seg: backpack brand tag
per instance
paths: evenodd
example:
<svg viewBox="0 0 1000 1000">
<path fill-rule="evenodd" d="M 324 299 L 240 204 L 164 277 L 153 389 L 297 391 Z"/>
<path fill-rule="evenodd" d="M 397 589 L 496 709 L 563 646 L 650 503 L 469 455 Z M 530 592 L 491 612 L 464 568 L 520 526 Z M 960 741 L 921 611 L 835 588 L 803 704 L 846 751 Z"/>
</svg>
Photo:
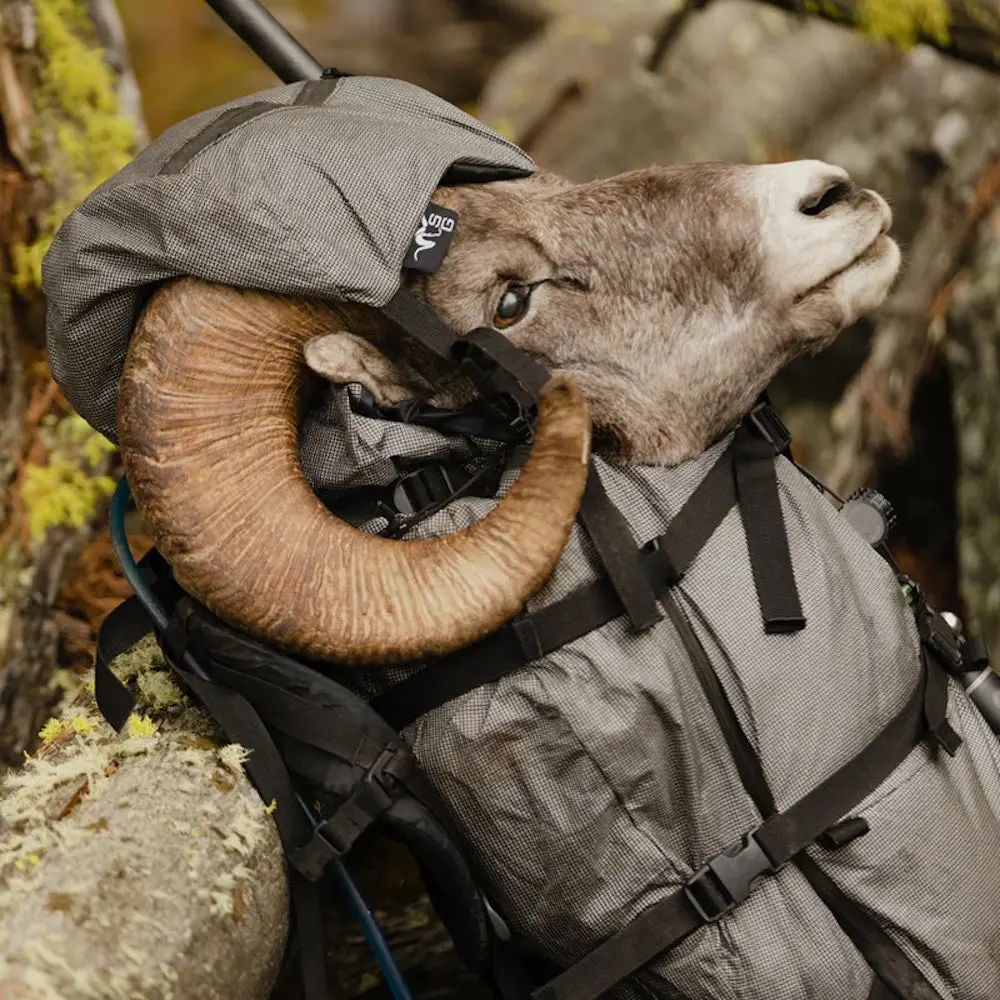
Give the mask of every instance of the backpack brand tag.
<svg viewBox="0 0 1000 1000">
<path fill-rule="evenodd" d="M 457 213 L 431 202 L 423 215 L 403 263 L 403 267 L 428 273 L 436 273 L 452 241 L 457 221 Z"/>
</svg>

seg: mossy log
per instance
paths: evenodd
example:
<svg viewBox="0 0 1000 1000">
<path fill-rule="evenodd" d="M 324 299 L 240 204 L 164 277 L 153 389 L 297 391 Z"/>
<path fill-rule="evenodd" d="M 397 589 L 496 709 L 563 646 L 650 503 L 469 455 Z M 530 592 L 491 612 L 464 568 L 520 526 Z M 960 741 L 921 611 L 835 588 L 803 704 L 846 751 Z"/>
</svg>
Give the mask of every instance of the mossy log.
<svg viewBox="0 0 1000 1000">
<path fill-rule="evenodd" d="M 116 662 L 116 671 L 137 681 L 141 704 L 120 738 L 98 716 L 92 695 L 84 688 L 43 730 L 41 748 L 19 767 L 8 771 L 0 788 L 0 995 L 6 1000 L 210 1000 L 265 1000 L 272 990 L 286 944 L 288 904 L 284 863 L 274 824 L 241 767 L 246 752 L 236 745 L 222 745 L 214 729 L 173 683 L 151 637 Z"/>
</svg>

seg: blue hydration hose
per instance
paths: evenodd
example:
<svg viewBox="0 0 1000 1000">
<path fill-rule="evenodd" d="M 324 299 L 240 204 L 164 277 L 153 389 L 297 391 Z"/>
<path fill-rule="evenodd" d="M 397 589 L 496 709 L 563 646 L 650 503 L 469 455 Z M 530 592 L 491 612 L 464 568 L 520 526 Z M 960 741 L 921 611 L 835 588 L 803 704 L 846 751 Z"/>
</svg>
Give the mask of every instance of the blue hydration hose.
<svg viewBox="0 0 1000 1000">
<path fill-rule="evenodd" d="M 114 553 L 125 577 L 158 630 L 164 631 L 169 623 L 169 617 L 136 563 L 128 546 L 125 522 L 126 511 L 131 494 L 127 480 L 123 475 L 111 500 L 109 516 L 111 541 Z M 332 860 L 333 871 L 342 888 L 355 917 L 358 921 L 373 952 L 394 1000 L 412 1000 L 412 996 L 401 974 L 386 940 L 351 875 L 340 858 Z M 189 651 L 184 656 L 185 666 L 201 679 L 211 683 L 211 678 Z M 309 821 L 315 828 L 319 823 L 318 817 L 299 795 L 299 802 Z"/>
</svg>

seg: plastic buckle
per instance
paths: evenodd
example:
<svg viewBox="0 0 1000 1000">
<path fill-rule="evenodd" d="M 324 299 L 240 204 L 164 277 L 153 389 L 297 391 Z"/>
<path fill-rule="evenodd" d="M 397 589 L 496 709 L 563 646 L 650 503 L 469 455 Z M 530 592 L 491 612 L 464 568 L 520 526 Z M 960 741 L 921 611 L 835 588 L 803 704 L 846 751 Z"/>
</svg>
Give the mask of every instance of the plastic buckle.
<svg viewBox="0 0 1000 1000">
<path fill-rule="evenodd" d="M 515 443 L 530 443 L 533 439 L 537 405 L 534 394 L 513 375 L 501 367 L 480 344 L 470 341 L 460 341 L 451 350 L 458 361 L 460 370 L 472 381 L 478 391 L 483 394 L 491 408 L 498 413 L 513 433 Z"/>
<path fill-rule="evenodd" d="M 773 407 L 769 400 L 765 399 L 757 402 L 747 416 L 747 420 L 752 429 L 761 437 L 771 443 L 777 454 L 784 454 L 788 452 L 791 443 L 792 437 L 790 432 Z"/>
<path fill-rule="evenodd" d="M 391 506 L 395 508 L 396 513 L 407 516 L 421 513 L 427 508 L 448 500 L 457 492 L 458 488 L 453 482 L 445 466 L 441 465 L 432 465 L 416 469 L 397 478 L 391 488 Z"/>
<path fill-rule="evenodd" d="M 289 854 L 289 860 L 298 871 L 311 881 L 319 881 L 331 861 L 347 854 L 358 838 L 375 818 L 387 810 L 396 800 L 399 783 L 392 769 L 400 757 L 401 749 L 387 745 L 362 777 L 358 789 L 329 816 L 316 824 L 307 843 Z"/>
<path fill-rule="evenodd" d="M 684 889 L 689 901 L 700 916 L 707 922 L 715 922 L 747 898 L 757 880 L 762 876 L 777 870 L 758 843 L 751 831 L 740 841 L 718 855 L 699 871 L 685 884 Z"/>
<path fill-rule="evenodd" d="M 964 662 L 963 650 L 959 638 L 944 618 L 924 601 L 921 599 L 917 614 L 918 630 L 922 641 L 939 660 L 953 671 L 960 669 Z"/>
<path fill-rule="evenodd" d="M 394 803 L 400 785 L 399 779 L 392 769 L 404 752 L 399 748 L 387 745 L 362 777 L 362 785 L 369 790 L 372 797 L 371 801 L 378 811 L 383 811 Z"/>
</svg>

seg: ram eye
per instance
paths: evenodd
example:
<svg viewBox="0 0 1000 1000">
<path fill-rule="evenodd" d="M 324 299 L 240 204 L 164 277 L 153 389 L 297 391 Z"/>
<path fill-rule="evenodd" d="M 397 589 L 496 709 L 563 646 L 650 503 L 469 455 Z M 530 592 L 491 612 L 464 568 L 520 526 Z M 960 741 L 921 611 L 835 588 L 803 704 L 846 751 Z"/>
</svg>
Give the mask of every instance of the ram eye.
<svg viewBox="0 0 1000 1000">
<path fill-rule="evenodd" d="M 533 286 L 512 284 L 507 287 L 500 299 L 493 317 L 493 325 L 499 329 L 510 327 L 524 317 L 527 312 Z"/>
</svg>

